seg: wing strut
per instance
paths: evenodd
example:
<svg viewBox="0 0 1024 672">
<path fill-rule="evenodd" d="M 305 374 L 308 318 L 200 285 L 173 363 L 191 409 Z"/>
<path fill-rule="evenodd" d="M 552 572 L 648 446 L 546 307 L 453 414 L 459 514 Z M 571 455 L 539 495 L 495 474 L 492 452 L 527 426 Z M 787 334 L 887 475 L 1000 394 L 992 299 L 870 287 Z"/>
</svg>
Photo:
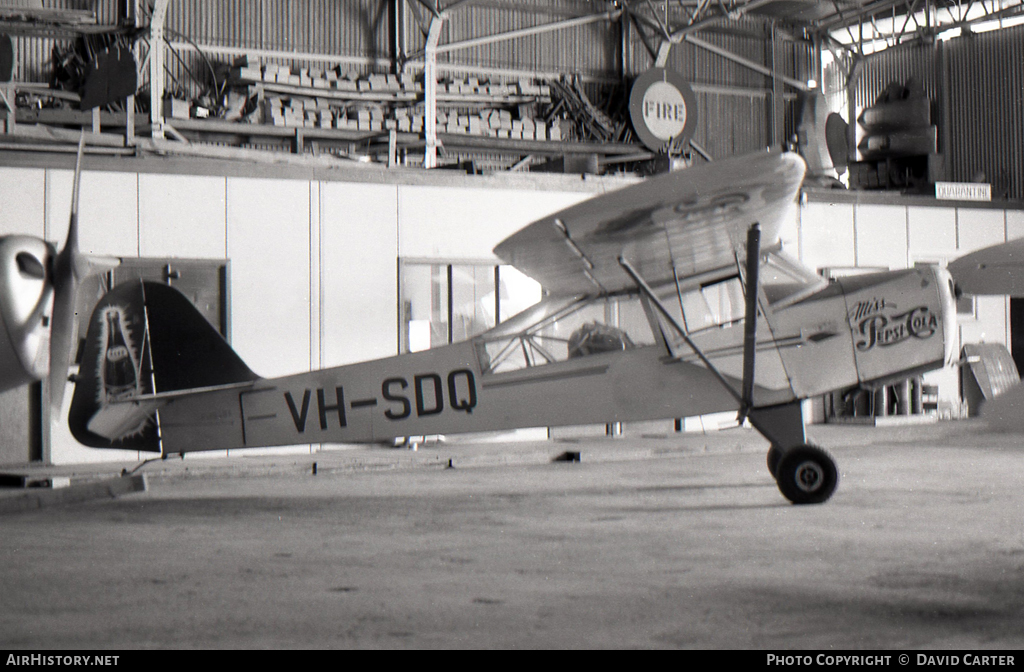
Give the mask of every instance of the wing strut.
<svg viewBox="0 0 1024 672">
<path fill-rule="evenodd" d="M 677 322 L 657 297 L 649 286 L 626 259 L 620 256 L 618 262 L 635 283 L 639 289 L 657 309 L 672 327 L 684 340 L 689 347 L 693 350 L 708 369 L 719 381 L 728 393 L 743 407 L 744 403 L 742 396 L 692 340 L 685 329 Z"/>
<path fill-rule="evenodd" d="M 758 279 L 760 248 L 760 228 L 758 223 L 754 223 L 748 230 L 745 287 L 745 320 L 741 406 L 739 413 L 739 424 L 743 423 L 753 406 L 757 320 Z"/>
</svg>

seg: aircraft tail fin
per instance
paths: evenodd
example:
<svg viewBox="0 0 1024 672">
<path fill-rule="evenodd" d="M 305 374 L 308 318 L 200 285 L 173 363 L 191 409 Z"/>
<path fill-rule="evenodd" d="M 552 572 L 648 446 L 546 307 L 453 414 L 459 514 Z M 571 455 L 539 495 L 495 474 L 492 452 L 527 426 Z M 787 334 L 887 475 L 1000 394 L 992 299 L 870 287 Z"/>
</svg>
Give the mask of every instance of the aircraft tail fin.
<svg viewBox="0 0 1024 672">
<path fill-rule="evenodd" d="M 139 280 L 117 286 L 98 302 L 91 317 L 69 414 L 69 426 L 76 439 L 86 446 L 160 452 L 159 427 L 153 415 L 167 400 L 152 396 L 176 391 L 213 387 L 255 380 L 259 377 L 252 372 L 219 333 L 180 292 L 163 284 Z"/>
</svg>

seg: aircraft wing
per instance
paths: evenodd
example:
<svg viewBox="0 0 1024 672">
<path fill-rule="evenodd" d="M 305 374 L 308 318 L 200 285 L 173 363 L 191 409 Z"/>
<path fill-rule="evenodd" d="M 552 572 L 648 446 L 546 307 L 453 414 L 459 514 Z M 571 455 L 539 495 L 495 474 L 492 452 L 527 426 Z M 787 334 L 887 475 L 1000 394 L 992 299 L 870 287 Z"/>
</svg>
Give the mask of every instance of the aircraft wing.
<svg viewBox="0 0 1024 672">
<path fill-rule="evenodd" d="M 685 169 L 648 179 L 640 184 L 601 195 L 534 222 L 501 242 L 493 251 L 501 259 L 541 283 L 549 293 L 563 295 L 614 292 L 634 286 L 617 261 L 621 255 L 652 285 L 673 280 L 673 268 L 680 279 L 735 264 L 737 250 L 745 250 L 747 229 L 755 222 L 760 223 L 764 247 L 773 244 L 803 180 L 806 165 L 797 154 L 762 152 Z"/>
<path fill-rule="evenodd" d="M 1006 294 L 1015 297 L 1024 297 L 1024 239 L 1018 239 L 981 249 L 950 262 L 947 267 L 961 290 L 969 294 L 994 295 Z"/>
</svg>

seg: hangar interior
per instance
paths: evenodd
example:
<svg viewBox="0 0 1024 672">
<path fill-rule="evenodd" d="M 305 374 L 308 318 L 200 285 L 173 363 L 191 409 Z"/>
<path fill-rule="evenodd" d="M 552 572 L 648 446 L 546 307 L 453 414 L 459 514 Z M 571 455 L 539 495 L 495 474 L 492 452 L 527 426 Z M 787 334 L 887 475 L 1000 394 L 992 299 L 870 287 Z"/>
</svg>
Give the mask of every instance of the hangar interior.
<svg viewBox="0 0 1024 672">
<path fill-rule="evenodd" d="M 80 212 L 83 252 L 124 258 L 125 268 L 188 290 L 254 372 L 274 376 L 383 357 L 468 338 L 540 299 L 541 287 L 494 257 L 494 246 L 520 228 L 553 212 L 668 170 L 785 145 L 804 154 L 809 174 L 782 233 L 783 250 L 828 277 L 947 261 L 989 244 L 1024 237 L 1024 65 L 1024 4 L 1019 2 L 783 1 L 502 0 L 260 0 L 247 4 L 186 0 L 0 1 L 0 121 L 0 231 L 63 240 L 71 201 L 74 154 L 81 128 L 87 132 Z M 39 384 L 0 396 L 0 463 L 106 461 L 139 455 L 83 448 L 41 400 L 49 392 Z M 889 389 L 807 401 L 816 422 L 841 416 L 931 413 L 953 418 L 967 413 L 959 367 L 951 366 Z M 677 73 L 695 100 L 684 129 L 652 142 L 631 115 L 630 89 L 651 67 Z M 958 344 L 1003 343 L 1016 358 L 1024 356 L 1024 312 L 1007 297 L 968 297 L 958 307 Z M 910 108 L 908 125 L 881 127 L 871 121 L 893 106 Z M 660 422 L 658 431 L 710 427 L 719 418 Z M 950 197 L 936 198 L 936 182 L 978 186 Z M 78 298 L 85 318 L 104 287 L 101 282 Z M 562 429 L 560 433 L 640 430 L 600 426 Z"/>
</svg>

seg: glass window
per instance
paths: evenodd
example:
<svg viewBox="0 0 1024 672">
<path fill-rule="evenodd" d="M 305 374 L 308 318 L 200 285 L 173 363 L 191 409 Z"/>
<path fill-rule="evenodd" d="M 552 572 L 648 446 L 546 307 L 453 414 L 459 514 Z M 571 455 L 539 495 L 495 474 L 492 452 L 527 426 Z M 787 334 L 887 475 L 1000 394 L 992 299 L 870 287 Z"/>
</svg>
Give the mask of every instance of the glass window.
<svg viewBox="0 0 1024 672">
<path fill-rule="evenodd" d="M 509 266 L 487 264 L 404 261 L 401 266 L 400 301 L 403 328 L 402 339 L 402 352 L 414 352 L 466 340 L 487 331 L 498 323 L 540 301 L 542 294 L 541 285 Z"/>
<path fill-rule="evenodd" d="M 499 273 L 500 299 L 500 321 L 503 322 L 521 313 L 528 308 L 540 302 L 543 296 L 541 284 L 511 266 L 498 266 Z"/>
<path fill-rule="evenodd" d="M 827 280 L 780 252 L 770 252 L 759 269 L 759 281 L 763 288 L 769 304 L 778 307 L 791 304 L 827 286 Z"/>
<path fill-rule="evenodd" d="M 551 299 L 535 306 L 480 337 L 478 352 L 484 373 L 500 373 L 580 358 L 602 353 L 620 351 L 654 343 L 654 337 L 638 297 L 634 295 L 614 298 L 568 299 Z"/>
<path fill-rule="evenodd" d="M 450 273 L 450 287 L 452 299 L 450 317 L 452 327 L 449 342 L 460 342 L 485 331 L 496 324 L 496 295 L 495 266 L 455 265 L 448 266 Z"/>
<path fill-rule="evenodd" d="M 449 330 L 447 265 L 433 264 L 407 264 L 402 268 L 401 287 L 404 331 L 403 336 L 403 351 L 416 352 L 448 343 L 448 334 Z"/>
<path fill-rule="evenodd" d="M 730 324 L 743 318 L 745 314 L 744 290 L 739 278 L 735 275 L 724 279 L 702 285 L 697 288 L 677 295 L 673 286 L 667 287 L 658 295 L 663 304 L 678 322 L 680 316 L 678 310 L 683 310 L 681 323 L 690 333 L 708 328 Z"/>
</svg>

